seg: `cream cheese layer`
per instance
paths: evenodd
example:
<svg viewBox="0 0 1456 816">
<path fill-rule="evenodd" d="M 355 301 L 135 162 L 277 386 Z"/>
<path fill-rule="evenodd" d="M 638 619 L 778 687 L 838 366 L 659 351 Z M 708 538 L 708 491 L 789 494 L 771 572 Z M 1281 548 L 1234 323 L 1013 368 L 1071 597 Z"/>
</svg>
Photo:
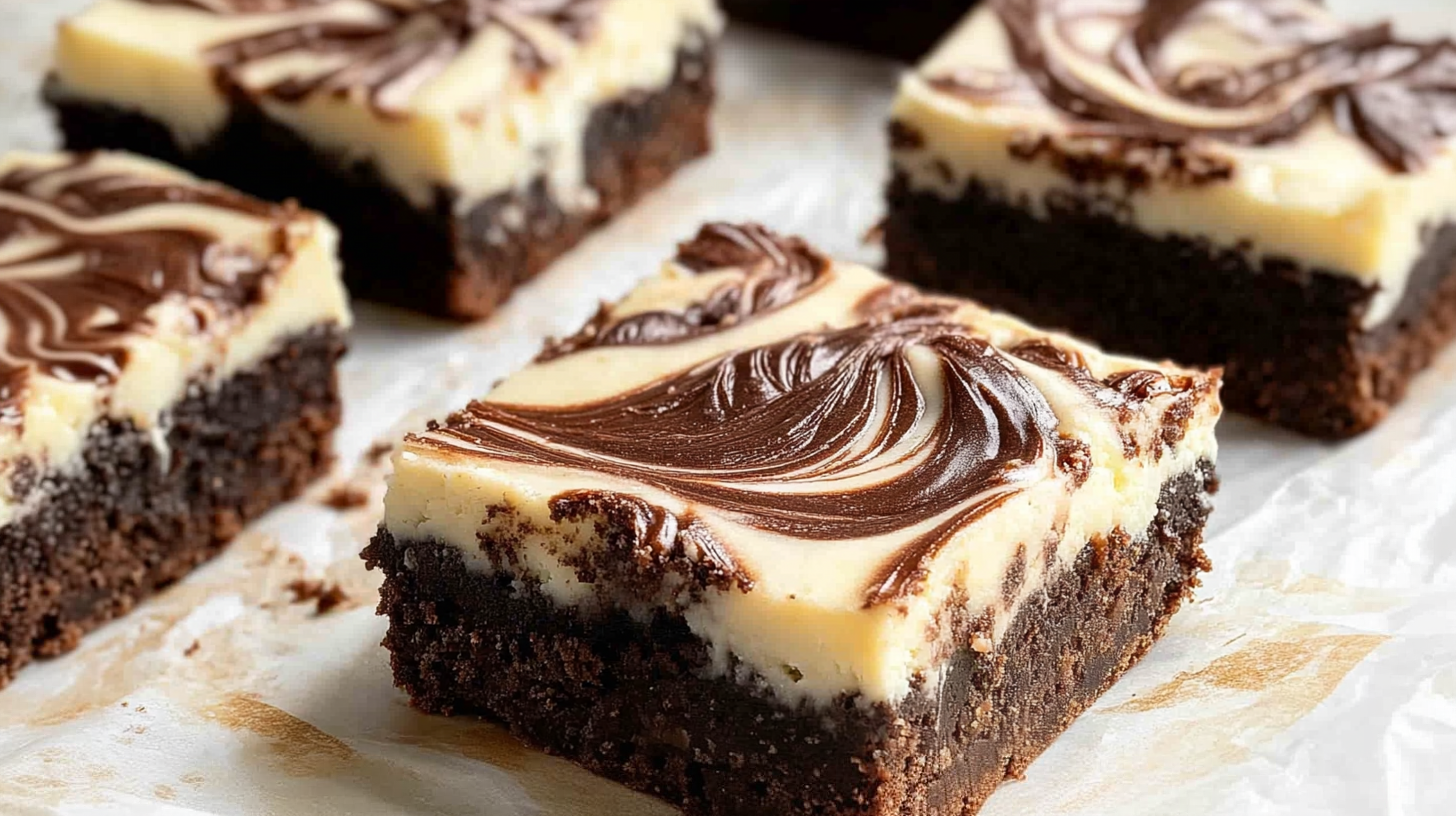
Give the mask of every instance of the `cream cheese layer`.
<svg viewBox="0 0 1456 816">
<path fill-rule="evenodd" d="M 25 462 L 44 475 L 78 464 L 88 432 L 101 419 L 125 420 L 142 430 L 164 435 L 169 408 L 196 387 L 218 383 L 268 357 L 285 340 L 317 326 L 348 327 L 351 318 L 336 256 L 337 233 L 327 220 L 292 207 L 269 205 L 203 182 L 159 163 L 121 154 L 10 154 L 0 157 L 0 469 L 0 524 L 10 521 L 27 507 L 13 494 L 15 469 Z"/>
<path fill-rule="evenodd" d="M 1050 204 L 1072 197 L 1090 201 L 1153 236 L 1182 235 L 1348 277 L 1380 289 L 1365 319 L 1371 327 L 1384 321 L 1403 296 L 1410 271 L 1425 251 L 1428 230 L 1456 220 L 1456 52 L 1449 42 L 1413 43 L 1397 39 L 1385 27 L 1355 28 L 1308 0 L 1215 0 L 1151 5 L 1142 0 L 993 0 L 971 14 L 918 69 L 904 78 L 892 115 L 904 137 L 897 140 L 893 163 L 912 189 L 956 200 L 972 180 L 1044 217 Z"/>
<path fill-rule="evenodd" d="M 237 93 L 257 103 L 267 117 L 289 127 L 308 142 L 344 161 L 370 161 L 386 180 L 419 206 L 433 206 L 439 189 L 453 192 L 460 209 L 544 177 L 564 205 L 590 200 L 583 173 L 583 137 L 593 109 L 631 94 L 661 90 L 673 80 L 679 51 L 705 49 L 724 24 L 712 0 L 563 0 L 547 3 L 516 0 L 290 0 L 103 0 L 61 26 L 54 73 L 57 91 L 66 97 L 115 105 L 166 123 L 183 147 L 204 145 L 227 124 Z"/>
<path fill-rule="evenodd" d="M 985 636 L 993 643 L 1016 612 L 1091 541 L 1141 534 L 1154 519 L 1163 485 L 1216 459 L 1217 377 L 1113 356 L 963 301 L 923 296 L 862 267 L 832 262 L 802 244 L 753 227 L 714 225 L 632 294 L 464 411 L 407 441 L 395 459 L 383 527 L 403 546 L 434 541 L 457 547 L 475 568 L 535 583 L 559 604 L 591 614 L 606 605 L 642 614 L 665 606 L 711 646 L 719 672 L 749 676 L 788 702 L 828 703 L 842 694 L 867 703 L 900 700 L 954 650 L 939 622 L 949 608 L 991 613 Z M 1026 577 L 1007 592 L 1007 575 L 1019 569 Z"/>
</svg>

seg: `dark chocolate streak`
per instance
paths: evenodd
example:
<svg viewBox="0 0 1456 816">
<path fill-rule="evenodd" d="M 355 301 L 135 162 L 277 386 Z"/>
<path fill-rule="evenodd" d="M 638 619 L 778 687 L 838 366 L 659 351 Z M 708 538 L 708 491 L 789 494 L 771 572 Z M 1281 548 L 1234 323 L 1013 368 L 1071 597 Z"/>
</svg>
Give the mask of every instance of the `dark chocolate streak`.
<svg viewBox="0 0 1456 816">
<path fill-rule="evenodd" d="M 52 169 L 19 167 L 0 177 L 0 251 L 13 241 L 37 237 L 53 238 L 31 253 L 0 261 L 0 328 L 4 333 L 0 370 L 0 421 L 18 421 L 17 405 L 29 370 L 72 381 L 110 381 L 118 375 L 127 357 L 126 337 L 149 328 L 146 311 L 169 294 L 206 301 L 192 309 L 200 331 L 219 313 L 246 307 L 261 299 L 272 260 L 218 244 L 216 237 L 198 229 L 171 228 L 89 233 L 68 229 L 48 212 L 86 221 L 153 205 L 189 204 L 279 219 L 277 252 L 285 251 L 287 238 L 280 226 L 290 210 L 263 204 L 216 188 L 185 186 L 127 174 L 86 171 L 93 157 L 83 155 Z M 54 264 L 71 264 L 58 273 Z"/>
<path fill-rule="evenodd" d="M 695 239 L 680 245 L 676 262 L 697 272 L 728 268 L 742 269 L 747 274 L 714 290 L 705 300 L 682 311 L 650 311 L 613 322 L 611 309 L 605 305 L 576 336 L 549 344 L 537 359 L 542 362 L 586 349 L 630 345 L 659 345 L 694 338 L 733 326 L 796 301 L 813 288 L 830 265 L 828 260 L 800 239 L 780 236 L 756 224 L 736 225 L 717 223 L 704 226 Z"/>
<path fill-rule="evenodd" d="M 364 0 L 377 10 L 373 22 L 285 22 L 277 29 L 215 45 L 207 52 L 225 86 L 242 89 L 241 72 L 251 63 L 292 52 L 347 58 L 342 66 L 304 75 L 295 74 L 261 89 L 262 94 L 293 103 L 319 93 L 346 96 L 364 89 L 373 108 L 383 115 L 402 115 L 414 91 L 441 73 L 480 31 L 494 25 L 514 36 L 516 62 L 534 75 L 550 67 L 553 60 L 518 22 L 528 18 L 550 24 L 569 37 L 580 40 L 588 36 L 594 26 L 602 0 Z M 153 5 L 183 6 L 224 15 L 290 11 L 325 5 L 321 0 L 142 0 Z"/>
<path fill-rule="evenodd" d="M 866 589 L 867 606 L 904 596 L 923 580 L 925 566 L 954 531 L 1052 473 L 1058 448 L 1057 419 L 1044 398 L 1003 355 L 955 325 L 924 319 L 865 325 L 803 337 L 726 356 L 637 390 L 596 403 L 558 408 L 538 408 L 478 402 L 418 442 L 446 451 L 482 452 L 508 462 L 598 471 L 661 489 L 685 501 L 717 508 L 739 523 L 798 538 L 849 541 L 893 533 L 940 518 L 934 529 L 907 542 Z M 936 355 L 944 387 L 944 407 L 931 428 L 927 401 L 913 375 L 907 352 L 914 345 Z M 886 480 L 834 490 L 835 481 L 908 463 L 908 469 Z M 823 485 L 803 492 L 775 489 Z"/>
<path fill-rule="evenodd" d="M 1263 144 L 1290 139 L 1327 113 L 1344 130 L 1360 139 L 1395 171 L 1419 171 L 1456 131 L 1456 44 L 1447 39 L 1422 43 L 1398 39 L 1389 24 L 1331 31 L 1329 27 L 1262 0 L 1224 0 L 1220 9 L 1236 8 L 1236 33 L 1257 45 L 1286 49 L 1287 55 L 1245 67 L 1206 60 L 1173 69 L 1165 64 L 1162 48 L 1186 26 L 1209 14 L 1212 0 L 1149 0 L 1141 13 L 1123 14 L 1063 0 L 991 0 L 1005 27 L 1023 77 L 982 71 L 964 71 L 931 80 L 939 88 L 973 97 L 1007 99 L 1032 92 L 1079 122 L 1078 132 L 1176 143 L 1201 136 L 1242 144 Z M 1152 100 L 1159 98 L 1198 109 L 1198 114 L 1248 113 L 1247 121 L 1232 125 L 1198 121 L 1198 115 L 1173 119 L 1159 114 L 1154 106 L 1140 107 L 1096 90 L 1040 34 L 1048 22 L 1067 48 L 1114 70 Z M 1119 25 L 1124 33 L 1108 53 L 1090 53 L 1076 44 L 1070 30 L 1089 21 Z"/>
</svg>

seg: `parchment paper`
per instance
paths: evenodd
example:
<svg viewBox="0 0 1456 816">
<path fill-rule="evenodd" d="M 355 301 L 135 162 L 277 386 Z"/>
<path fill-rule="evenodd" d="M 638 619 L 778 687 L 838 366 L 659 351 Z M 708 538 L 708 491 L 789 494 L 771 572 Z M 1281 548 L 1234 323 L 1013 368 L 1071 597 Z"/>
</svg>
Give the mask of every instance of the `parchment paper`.
<svg viewBox="0 0 1456 816">
<path fill-rule="evenodd" d="M 898 69 L 886 63 L 754 33 L 733 32 L 725 49 L 717 152 L 520 292 L 495 320 L 465 329 L 365 305 L 342 373 L 348 408 L 338 473 L 309 496 L 255 524 L 215 563 L 87 639 L 77 653 L 33 666 L 0 695 L 0 814 L 484 813 L 493 816 L 656 816 L 673 810 L 522 746 L 491 725 L 416 715 L 393 687 L 374 603 L 378 580 L 356 557 L 379 517 L 385 467 L 370 450 L 465 402 L 532 355 L 545 335 L 572 331 L 602 299 L 620 295 L 706 219 L 751 219 L 807 236 L 834 253 L 875 262 L 860 236 L 878 219 L 885 164 L 884 119 Z M 1159 645 L 1016 782 L 1003 787 L 983 813 L 1125 816 L 1164 814 L 1456 814 L 1456 356 L 1447 354 L 1381 430 L 1351 444 L 1322 445 L 1230 415 L 1221 426 L 1223 482 L 1207 548 L 1216 568 Z M 49 147 L 54 137 L 33 95 L 46 64 L 54 19 L 85 5 L 84 0 L 0 0 L 0 147 Z M 1395 13 L 1418 34 L 1456 28 L 1451 0 L 1332 3 L 1364 14 Z M 348 597 L 325 615 L 288 588 L 298 580 L 320 580 Z M 367 505 L 339 512 L 325 500 L 348 490 L 368 492 Z"/>
</svg>

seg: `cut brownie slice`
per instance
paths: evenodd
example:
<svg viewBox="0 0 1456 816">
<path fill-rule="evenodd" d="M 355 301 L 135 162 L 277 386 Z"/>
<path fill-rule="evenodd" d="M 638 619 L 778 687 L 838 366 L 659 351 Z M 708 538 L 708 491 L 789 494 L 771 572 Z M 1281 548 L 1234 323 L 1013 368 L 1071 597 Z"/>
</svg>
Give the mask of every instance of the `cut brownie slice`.
<svg viewBox="0 0 1456 816">
<path fill-rule="evenodd" d="M 385 521 L 364 557 L 385 572 L 381 603 L 396 680 L 425 711 L 483 713 L 537 744 L 696 814 L 885 816 L 974 813 L 1003 779 L 1016 775 L 1148 649 L 1208 566 L 1200 545 L 1213 485 L 1218 376 L 1116 358 L 961 300 L 934 298 L 756 227 L 706 228 L 664 271 L 466 410 L 408 440 L 396 457 Z"/>
<path fill-rule="evenodd" d="M 33 658 L 69 651 L 85 632 L 124 612 L 212 555 L 249 520 L 295 494 L 327 467 L 340 409 L 334 370 L 350 317 L 335 255 L 336 233 L 326 221 L 291 206 L 271 205 L 210 185 L 148 160 L 113 154 L 69 155 L 11 154 L 0 159 L 0 573 L 0 686 Z"/>
<path fill-rule="evenodd" d="M 722 7 L 735 19 L 807 38 L 825 41 L 909 61 L 920 59 L 938 41 L 947 34 L 977 0 L 920 0 L 912 5 L 883 0 L 849 3 L 833 0 L 723 0 Z"/>
<path fill-rule="evenodd" d="M 892 126 L 894 161 L 886 236 L 891 274 L 914 282 L 966 294 L 1045 325 L 1067 328 L 1119 351 L 1224 367 L 1229 407 L 1320 437 L 1352 436 L 1378 423 L 1456 331 L 1456 52 L 1449 40 L 1424 44 L 1398 40 L 1386 26 L 1352 28 L 1313 2 L 1052 3 L 1041 0 L 995 0 L 976 12 L 901 88 Z"/>
<path fill-rule="evenodd" d="M 62 26 L 47 98 L 57 111 L 66 142 L 73 149 L 117 147 L 155 156 L 269 199 L 296 198 L 328 215 L 341 229 L 349 289 L 357 296 L 460 319 L 486 317 L 517 286 L 549 265 L 592 230 L 667 180 L 678 167 L 709 150 L 708 116 L 714 95 L 712 45 L 723 24 L 712 0 L 221 0 L 103 0 Z"/>
</svg>

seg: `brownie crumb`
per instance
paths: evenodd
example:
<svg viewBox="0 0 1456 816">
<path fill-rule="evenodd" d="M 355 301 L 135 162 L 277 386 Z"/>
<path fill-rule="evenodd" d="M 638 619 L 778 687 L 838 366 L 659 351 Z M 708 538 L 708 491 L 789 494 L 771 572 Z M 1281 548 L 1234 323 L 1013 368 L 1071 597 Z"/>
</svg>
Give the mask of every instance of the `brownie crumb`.
<svg viewBox="0 0 1456 816">
<path fill-rule="evenodd" d="M 897 120 L 892 120 L 889 126 L 889 136 L 892 149 L 899 151 L 911 151 L 923 149 L 926 143 L 923 133 L 907 123 Z"/>
<path fill-rule="evenodd" d="M 338 584 L 312 579 L 299 579 L 290 583 L 286 588 L 294 594 L 293 603 L 316 602 L 316 614 L 324 615 L 346 603 L 351 598 Z"/>
<path fill-rule="evenodd" d="M 395 443 L 381 440 L 374 443 L 367 449 L 363 456 L 364 462 L 371 466 L 376 466 L 382 462 L 391 455 L 395 448 Z"/>
<path fill-rule="evenodd" d="M 350 596 L 337 584 L 332 584 L 318 598 L 316 604 L 316 614 L 323 615 L 332 611 L 350 600 Z"/>
<path fill-rule="evenodd" d="M 355 509 L 367 505 L 370 497 L 368 490 L 353 484 L 341 484 L 330 489 L 323 499 L 323 503 L 330 508 L 341 511 Z"/>
</svg>

